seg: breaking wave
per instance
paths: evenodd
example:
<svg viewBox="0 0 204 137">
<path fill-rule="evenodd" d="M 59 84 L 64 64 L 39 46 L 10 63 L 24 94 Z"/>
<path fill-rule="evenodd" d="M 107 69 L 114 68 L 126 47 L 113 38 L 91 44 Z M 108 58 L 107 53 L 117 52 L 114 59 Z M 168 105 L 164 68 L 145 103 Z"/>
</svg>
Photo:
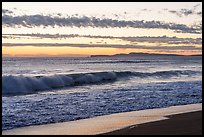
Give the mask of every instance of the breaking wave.
<svg viewBox="0 0 204 137">
<path fill-rule="evenodd" d="M 7 76 L 2 76 L 2 95 L 16 95 L 29 94 L 36 93 L 40 91 L 50 90 L 58 88 L 69 87 L 86 84 L 95 84 L 107 82 L 114 81 L 123 77 L 131 77 L 129 76 L 136 77 L 142 77 L 140 78 L 149 77 L 160 77 L 165 78 L 184 75 L 190 76 L 188 75 L 194 75 L 199 73 L 201 73 L 197 71 L 185 70 L 182 71 L 178 70 L 173 70 L 171 71 L 161 71 L 149 73 L 139 72 L 123 71 L 125 72 L 102 72 L 86 73 L 82 73 L 74 74 L 45 76 L 22 76 L 24 75 L 16 76 L 11 75 Z"/>
</svg>

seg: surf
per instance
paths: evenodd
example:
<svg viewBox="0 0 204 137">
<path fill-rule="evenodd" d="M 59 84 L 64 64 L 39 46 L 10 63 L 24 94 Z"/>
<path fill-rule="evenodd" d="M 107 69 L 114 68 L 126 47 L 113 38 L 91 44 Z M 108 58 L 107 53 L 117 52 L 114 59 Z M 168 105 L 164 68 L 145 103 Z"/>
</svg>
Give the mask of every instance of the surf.
<svg viewBox="0 0 204 137">
<path fill-rule="evenodd" d="M 185 70 L 170 70 L 172 71 L 168 71 L 146 72 L 139 72 L 125 71 L 117 72 L 113 71 L 107 72 L 99 72 L 87 73 L 65 74 L 57 74 L 49 76 L 26 76 L 22 75 L 16 76 L 11 75 L 5 76 L 2 77 L 2 95 L 17 95 L 28 94 L 37 93 L 41 91 L 57 89 L 61 88 L 68 87 L 78 86 L 86 84 L 92 85 L 93 84 L 100 84 L 104 83 L 113 82 L 117 80 L 125 80 L 121 78 L 133 77 L 146 78 L 146 77 L 165 78 L 184 76 L 190 76 L 195 75 L 201 73 L 197 71 Z"/>
</svg>

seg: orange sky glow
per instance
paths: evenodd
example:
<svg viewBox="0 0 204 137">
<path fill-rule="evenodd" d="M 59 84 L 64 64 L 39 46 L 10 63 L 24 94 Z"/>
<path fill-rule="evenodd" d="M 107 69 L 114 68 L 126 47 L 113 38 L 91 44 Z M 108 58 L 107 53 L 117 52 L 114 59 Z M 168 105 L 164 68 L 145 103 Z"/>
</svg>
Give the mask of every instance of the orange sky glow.
<svg viewBox="0 0 204 137">
<path fill-rule="evenodd" d="M 2 56 L 32 56 L 36 57 L 45 56 L 79 56 L 102 55 L 110 55 L 123 53 L 138 52 L 151 53 L 174 54 L 189 55 L 198 54 L 202 54 L 202 2 L 189 2 L 183 3 L 179 2 L 163 3 L 108 3 L 63 3 L 57 3 L 53 5 L 53 3 L 27 3 L 3 2 L 2 7 Z M 107 9 L 104 11 L 104 6 Z M 63 46 L 59 44 L 64 44 Z"/>
</svg>

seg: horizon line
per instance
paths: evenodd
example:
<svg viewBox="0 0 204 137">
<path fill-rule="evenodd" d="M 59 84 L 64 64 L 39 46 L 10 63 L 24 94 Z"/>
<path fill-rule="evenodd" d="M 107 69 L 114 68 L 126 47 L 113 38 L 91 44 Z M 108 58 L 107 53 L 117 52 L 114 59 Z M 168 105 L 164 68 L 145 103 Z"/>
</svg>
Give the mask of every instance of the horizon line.
<svg viewBox="0 0 204 137">
<path fill-rule="evenodd" d="M 202 56 L 202 52 L 201 54 L 190 54 L 186 55 L 184 54 L 168 53 L 156 53 L 140 52 L 131 52 L 129 53 L 125 53 L 113 54 L 109 55 L 105 54 L 89 55 L 81 54 L 62 54 L 56 55 L 40 54 L 27 55 L 19 54 L 21 55 L 16 55 L 2 54 L 2 57 L 37 57 L 35 58 L 42 57 L 84 57 L 99 56 L 112 56 L 123 55 L 138 54 L 144 54 L 155 55 L 153 54 L 160 55 L 170 55 L 185 56 L 196 56 L 194 55 Z"/>
</svg>

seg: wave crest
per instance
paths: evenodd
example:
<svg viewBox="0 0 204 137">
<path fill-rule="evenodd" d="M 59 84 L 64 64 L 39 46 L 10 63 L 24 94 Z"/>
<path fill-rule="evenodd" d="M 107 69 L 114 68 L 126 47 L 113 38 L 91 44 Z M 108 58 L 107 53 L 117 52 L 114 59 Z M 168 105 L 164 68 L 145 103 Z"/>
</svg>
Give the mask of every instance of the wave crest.
<svg viewBox="0 0 204 137">
<path fill-rule="evenodd" d="M 35 77 L 19 75 L 21 76 L 13 76 L 11 75 L 2 77 L 2 94 L 5 95 L 16 95 L 27 94 L 36 93 L 40 91 L 49 90 L 51 90 L 57 88 L 61 88 L 71 86 L 75 86 L 85 84 L 94 84 L 117 80 L 119 78 L 132 76 L 135 77 L 142 77 L 140 78 L 149 77 L 164 77 L 164 78 L 168 77 L 184 75 L 193 75 L 199 72 L 195 71 L 187 70 L 179 71 L 181 70 L 174 70 L 172 71 L 160 71 L 151 73 L 135 72 L 128 71 L 120 72 L 104 72 L 84 73 L 74 74 L 62 75 L 42 76 L 33 76 Z"/>
</svg>

